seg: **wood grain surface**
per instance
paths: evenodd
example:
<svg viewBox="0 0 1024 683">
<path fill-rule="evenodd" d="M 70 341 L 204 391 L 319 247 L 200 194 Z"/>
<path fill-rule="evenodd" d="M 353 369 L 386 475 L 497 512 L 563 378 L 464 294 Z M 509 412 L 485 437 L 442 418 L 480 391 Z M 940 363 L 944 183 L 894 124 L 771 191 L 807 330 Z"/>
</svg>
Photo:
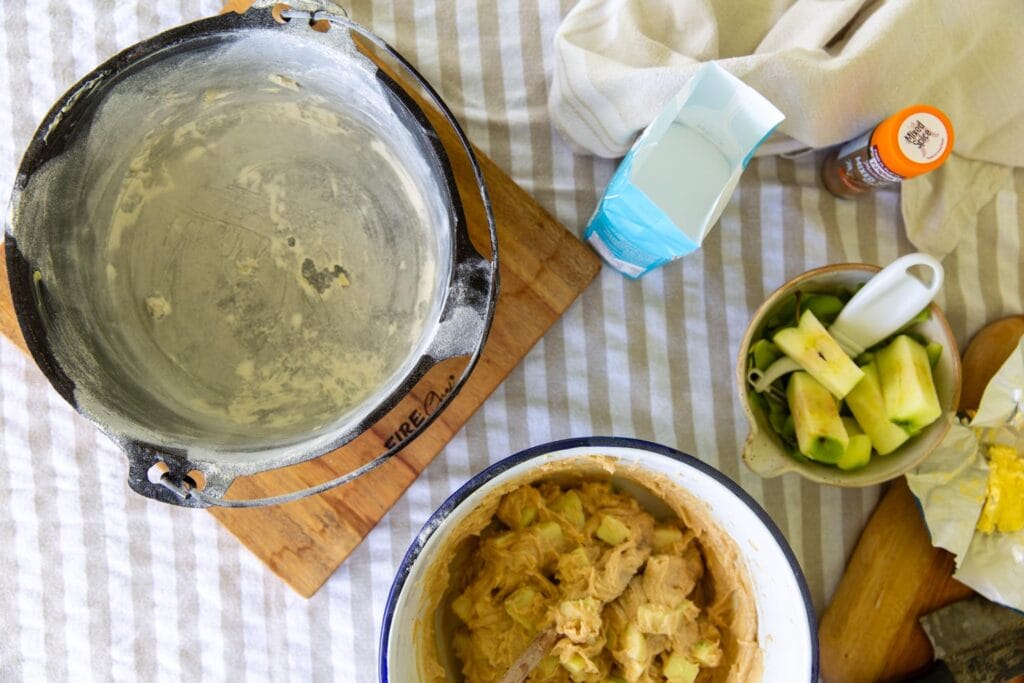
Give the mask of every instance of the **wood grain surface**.
<svg viewBox="0 0 1024 683">
<path fill-rule="evenodd" d="M 819 632 L 821 675 L 829 683 L 868 683 L 895 681 L 927 666 L 933 659 L 932 647 L 918 622 L 920 616 L 972 595 L 972 590 L 952 578 L 955 558 L 949 552 L 933 547 L 917 502 L 902 476 L 887 490 L 864 529 L 831 602 L 822 617 Z M 960 413 L 976 409 L 988 382 L 1015 347 L 1024 332 L 1024 316 L 1013 316 L 990 323 L 975 335 L 964 354 Z"/>
<path fill-rule="evenodd" d="M 8 281 L 5 257 L 0 259 L 0 333 L 11 341 L 23 352 L 29 354 L 14 312 Z"/>
<path fill-rule="evenodd" d="M 487 157 L 475 149 L 490 196 L 498 238 L 500 289 L 495 315 L 483 353 L 466 384 L 437 420 L 421 435 L 389 461 L 351 483 L 328 492 L 283 505 L 253 509 L 210 509 L 214 516 L 277 575 L 302 596 L 311 597 L 391 507 L 427 465 L 596 276 L 602 264 L 592 250 L 564 228 Z M 265 497 L 305 488 L 337 477 L 381 453 L 389 433 L 370 430 L 346 446 L 307 463 L 239 479 L 229 489 L 228 498 Z M 475 198 L 475 179 L 467 157 L 459 155 L 454 133 L 441 125 L 437 112 L 424 107 L 448 152 L 468 223 L 471 240 L 481 253 L 490 253 L 484 204 Z M 0 263 L 0 331 L 25 350 L 12 308 L 4 263 Z M 412 395 L 409 401 L 422 401 L 424 396 Z M 458 372 L 458 361 L 452 361 L 453 372 Z"/>
</svg>

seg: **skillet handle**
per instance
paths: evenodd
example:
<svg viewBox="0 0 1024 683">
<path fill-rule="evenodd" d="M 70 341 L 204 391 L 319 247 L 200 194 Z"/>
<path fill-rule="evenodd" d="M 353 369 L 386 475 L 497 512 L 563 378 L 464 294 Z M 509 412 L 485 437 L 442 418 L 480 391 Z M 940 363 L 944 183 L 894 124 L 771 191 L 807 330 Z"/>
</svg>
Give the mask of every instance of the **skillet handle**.
<svg viewBox="0 0 1024 683">
<path fill-rule="evenodd" d="M 128 483 L 132 489 L 143 496 L 181 507 L 202 508 L 211 505 L 203 498 L 223 496 L 236 475 L 226 473 L 214 465 L 193 463 L 182 453 L 174 452 L 168 449 L 138 442 L 132 442 L 121 446 L 129 462 Z M 204 496 L 194 495 L 201 487 Z"/>
<path fill-rule="evenodd" d="M 214 507 L 245 508 L 288 503 L 311 495 L 315 495 L 349 482 L 377 467 L 388 459 L 405 445 L 404 440 L 368 463 L 333 479 L 311 487 L 276 496 L 253 499 L 225 499 L 224 495 L 236 476 L 208 463 L 198 464 L 147 444 L 133 443 L 123 447 L 129 462 L 128 484 L 133 490 L 144 496 L 161 502 L 188 508 L 203 508 Z"/>
<path fill-rule="evenodd" d="M 402 441 L 362 466 L 345 473 L 333 479 L 308 488 L 294 491 L 276 496 L 246 499 L 228 499 L 223 497 L 235 476 L 206 465 L 201 470 L 190 463 L 152 451 L 145 453 L 128 451 L 129 463 L 129 484 L 137 493 L 161 502 L 188 508 L 249 508 L 283 504 L 321 493 L 350 482 L 372 470 L 386 461 L 406 445 L 407 441 Z M 197 472 L 204 479 L 202 483 L 196 480 Z"/>
</svg>

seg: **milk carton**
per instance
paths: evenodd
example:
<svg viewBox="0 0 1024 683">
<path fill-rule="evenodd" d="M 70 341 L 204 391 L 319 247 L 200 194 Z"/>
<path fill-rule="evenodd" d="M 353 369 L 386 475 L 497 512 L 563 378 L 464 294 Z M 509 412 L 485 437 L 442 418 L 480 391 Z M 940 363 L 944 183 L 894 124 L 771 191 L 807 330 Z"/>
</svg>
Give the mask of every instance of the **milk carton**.
<svg viewBox="0 0 1024 683">
<path fill-rule="evenodd" d="M 702 66 L 680 92 L 672 98 L 639 137 L 616 170 L 583 236 L 608 264 L 633 279 L 697 249 L 720 216 L 752 154 L 784 117 L 767 99 L 711 61 Z"/>
</svg>

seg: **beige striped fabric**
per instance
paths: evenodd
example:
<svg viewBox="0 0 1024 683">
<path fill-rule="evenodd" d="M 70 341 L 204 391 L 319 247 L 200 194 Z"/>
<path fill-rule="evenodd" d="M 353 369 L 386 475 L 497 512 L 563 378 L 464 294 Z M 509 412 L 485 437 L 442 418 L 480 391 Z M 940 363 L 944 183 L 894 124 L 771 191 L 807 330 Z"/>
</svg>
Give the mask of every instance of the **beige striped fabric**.
<svg viewBox="0 0 1024 683">
<path fill-rule="evenodd" d="M 759 500 L 784 532 L 804 568 L 817 609 L 823 609 L 880 491 L 827 489 L 791 475 L 764 481 L 745 469 L 738 455 L 747 430 L 732 380 L 734 357 L 751 312 L 778 284 L 811 267 L 842 261 L 886 262 L 912 249 L 904 236 L 895 192 L 883 191 L 854 202 L 835 200 L 821 188 L 816 171 L 821 155 L 755 160 L 703 250 L 633 283 L 607 268 L 312 600 L 299 599 L 206 514 L 148 502 L 126 488 L 124 459 L 110 442 L 57 398 L 35 366 L 4 340 L 0 348 L 0 681 L 118 680 L 376 681 L 377 639 L 390 581 L 406 548 L 431 511 L 472 474 L 518 449 L 559 438 L 595 434 L 634 436 L 678 447 L 716 466 Z M 573 154 L 551 128 L 545 102 L 553 64 L 552 37 L 570 0 L 357 1 L 348 5 L 351 15 L 393 44 L 432 81 L 463 122 L 470 137 L 575 234 L 581 233 L 614 164 Z M 20 154 L 47 108 L 70 84 L 112 53 L 146 36 L 219 10 L 215 0 L 105 1 L 0 0 L 0 188 L 11 188 Z M 1024 173 L 984 209 L 978 227 L 945 262 L 948 277 L 940 299 L 961 345 L 987 320 L 1024 310 L 1021 240 L 1024 229 Z"/>
</svg>

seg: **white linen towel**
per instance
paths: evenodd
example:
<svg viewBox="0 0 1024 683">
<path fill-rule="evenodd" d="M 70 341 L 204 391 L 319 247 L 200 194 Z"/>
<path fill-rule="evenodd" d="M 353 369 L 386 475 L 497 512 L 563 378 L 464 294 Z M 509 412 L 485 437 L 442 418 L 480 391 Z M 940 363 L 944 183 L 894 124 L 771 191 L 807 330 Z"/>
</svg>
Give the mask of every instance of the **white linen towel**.
<svg viewBox="0 0 1024 683">
<path fill-rule="evenodd" d="M 908 237 L 918 248 L 941 258 L 953 249 L 964 231 L 975 228 L 979 211 L 1012 176 L 1009 166 L 1024 166 L 1024 4 L 1021 0 L 771 0 L 582 0 L 565 18 L 555 37 L 556 59 L 548 108 L 563 136 L 578 149 L 607 157 L 621 156 L 669 98 L 684 85 L 703 61 L 714 60 L 766 96 L 787 116 L 785 121 L 759 151 L 760 156 L 833 146 L 856 137 L 901 108 L 916 103 L 934 104 L 948 114 L 956 131 L 953 155 L 939 170 L 902 183 L 902 210 Z"/>
</svg>

